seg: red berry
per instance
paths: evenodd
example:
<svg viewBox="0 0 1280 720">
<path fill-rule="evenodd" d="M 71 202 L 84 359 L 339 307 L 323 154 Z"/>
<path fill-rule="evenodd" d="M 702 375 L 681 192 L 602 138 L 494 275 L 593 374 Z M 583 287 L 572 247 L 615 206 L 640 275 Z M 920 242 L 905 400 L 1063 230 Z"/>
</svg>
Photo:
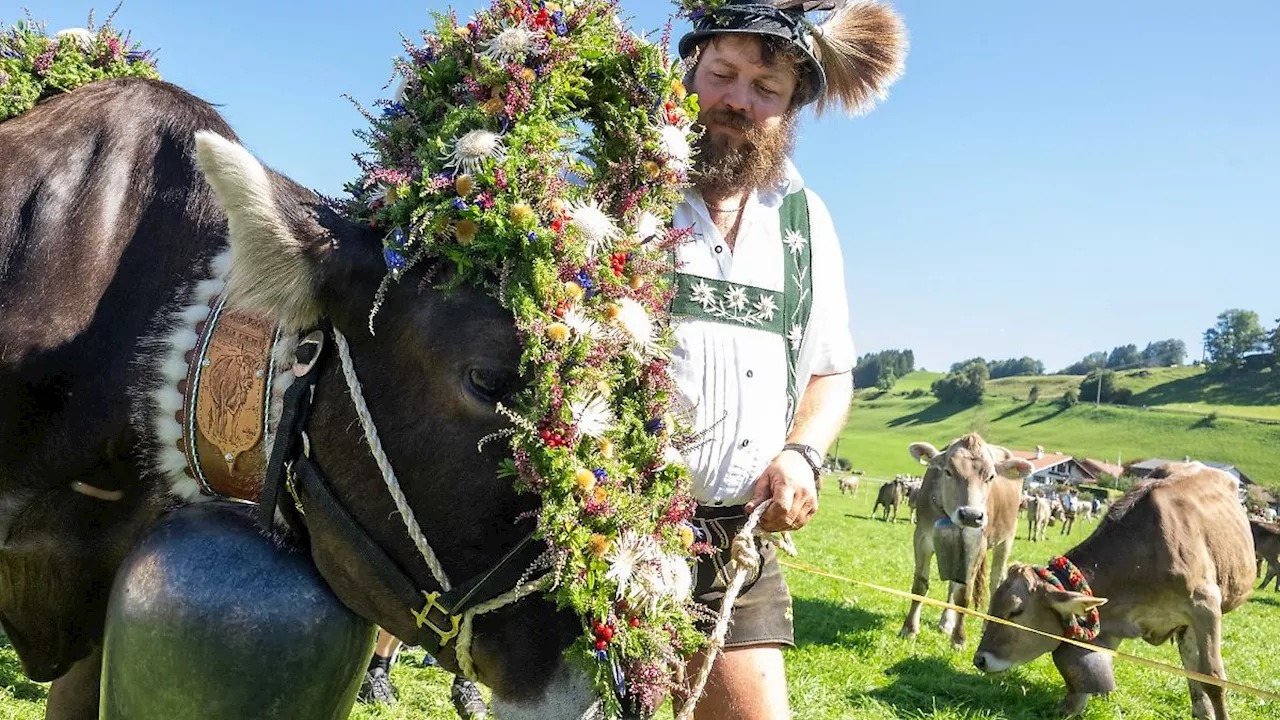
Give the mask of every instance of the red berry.
<svg viewBox="0 0 1280 720">
<path fill-rule="evenodd" d="M 608 642 L 602 639 L 596 642 L 596 650 L 604 650 L 607 648 Z"/>
<path fill-rule="evenodd" d="M 615 632 L 614 628 L 610 626 L 606 626 L 601 629 L 600 633 L 601 639 L 607 642 L 612 640 L 614 636 Z"/>
<path fill-rule="evenodd" d="M 629 623 L 631 627 L 636 628 L 640 627 L 641 623 L 640 619 L 636 616 L 630 617 Z"/>
</svg>

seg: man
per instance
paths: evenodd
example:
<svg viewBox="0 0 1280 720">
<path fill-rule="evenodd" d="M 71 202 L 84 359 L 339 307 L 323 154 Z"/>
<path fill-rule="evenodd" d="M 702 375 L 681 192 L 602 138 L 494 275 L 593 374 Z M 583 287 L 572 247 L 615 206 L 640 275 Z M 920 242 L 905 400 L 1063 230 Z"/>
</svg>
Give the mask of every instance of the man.
<svg viewBox="0 0 1280 720">
<path fill-rule="evenodd" d="M 678 249 L 677 293 L 671 309 L 680 319 L 672 367 L 681 399 L 690 410 L 701 441 L 686 452 L 701 510 L 695 521 L 708 541 L 721 550 L 698 563 L 695 593 L 701 603 L 717 611 L 730 575 L 728 545 L 751 511 L 766 499 L 773 501 L 759 522 L 764 531 L 800 530 L 819 508 L 815 485 L 826 449 L 843 425 L 852 394 L 851 370 L 856 360 L 850 335 L 841 252 L 829 213 L 789 161 L 798 111 L 814 102 L 820 110 L 833 101 L 851 110 L 865 110 L 899 74 L 905 46 L 902 24 L 891 10 L 867 2 L 848 6 L 814 26 L 802 10 L 825 3 L 789 3 L 789 9 L 732 0 L 720 8 L 695 12 L 695 28 L 680 41 L 680 51 L 690 67 L 685 82 L 698 94 L 704 133 L 700 140 L 691 189 L 675 213 L 674 226 L 692 228 L 692 238 Z M 793 644 L 790 595 L 772 547 L 762 549 L 762 564 L 738 598 L 724 651 L 714 663 L 696 718 L 790 718 L 782 647 Z M 699 656 L 687 668 L 693 678 L 706 656 Z"/>
<path fill-rule="evenodd" d="M 1075 489 L 1071 487 L 1062 497 L 1062 504 L 1064 517 L 1063 524 L 1060 534 L 1070 535 L 1076 517 L 1078 506 L 1078 497 Z"/>
<path fill-rule="evenodd" d="M 390 679 L 391 668 L 402 645 L 399 639 L 384 630 L 379 629 L 377 640 L 357 698 L 361 703 L 393 706 L 398 703 L 397 693 Z M 472 681 L 460 675 L 455 675 L 450 690 L 451 701 L 460 718 L 464 720 L 479 720 L 488 717 L 488 709 L 478 688 Z M 422 667 L 440 667 L 430 654 L 425 654 L 422 663 Z"/>
</svg>

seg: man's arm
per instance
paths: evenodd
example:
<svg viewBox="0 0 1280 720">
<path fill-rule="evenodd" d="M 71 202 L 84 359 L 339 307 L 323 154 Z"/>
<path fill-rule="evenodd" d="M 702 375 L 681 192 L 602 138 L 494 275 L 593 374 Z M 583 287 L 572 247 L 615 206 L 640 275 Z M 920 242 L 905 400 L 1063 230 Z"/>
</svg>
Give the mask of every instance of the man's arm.
<svg viewBox="0 0 1280 720">
<path fill-rule="evenodd" d="M 767 498 L 774 501 L 761 518 L 760 528 L 772 532 L 800 529 L 810 521 L 819 507 L 812 469 L 798 452 L 784 451 L 774 458 L 755 484 L 752 497 L 745 508 L 748 513 Z M 811 377 L 801 398 L 788 443 L 798 443 L 813 446 L 824 458 L 827 449 L 845 424 L 853 390 L 851 373 Z"/>
</svg>

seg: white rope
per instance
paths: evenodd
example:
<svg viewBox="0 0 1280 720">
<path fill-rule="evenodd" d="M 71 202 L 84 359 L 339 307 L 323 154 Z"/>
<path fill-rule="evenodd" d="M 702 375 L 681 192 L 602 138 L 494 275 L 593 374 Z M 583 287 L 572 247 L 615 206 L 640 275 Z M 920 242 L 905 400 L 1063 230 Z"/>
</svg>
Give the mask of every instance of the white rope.
<svg viewBox="0 0 1280 720">
<path fill-rule="evenodd" d="M 478 605 L 464 613 L 455 649 L 455 653 L 460 669 L 464 676 L 472 680 L 477 680 L 477 676 L 471 655 L 471 647 L 474 616 L 487 613 L 514 603 L 531 594 L 545 588 L 551 578 L 550 573 L 536 580 L 521 584 L 514 589 Z"/>
<path fill-rule="evenodd" d="M 733 575 L 723 597 L 719 616 L 705 651 L 705 658 L 691 692 L 675 720 L 691 720 L 696 704 L 704 692 L 713 664 L 723 647 L 735 603 L 747 578 L 755 572 L 761 561 L 759 552 L 755 546 L 755 535 L 760 534 L 765 542 L 777 544 L 790 554 L 795 555 L 789 536 L 784 535 L 783 543 L 778 543 L 772 534 L 757 531 L 757 525 L 764 512 L 771 504 L 772 500 L 765 500 L 749 515 L 745 524 L 732 540 L 730 565 Z"/>
<path fill-rule="evenodd" d="M 338 329 L 334 327 L 333 332 L 344 375 L 350 390 L 351 397 L 371 453 L 381 471 L 385 484 L 395 503 L 410 537 L 426 562 L 433 576 L 445 592 L 450 592 L 452 586 L 436 555 L 418 526 L 412 510 L 400 487 L 394 471 L 383 449 L 375 426 L 364 398 L 361 384 L 356 376 L 347 341 Z"/>
</svg>

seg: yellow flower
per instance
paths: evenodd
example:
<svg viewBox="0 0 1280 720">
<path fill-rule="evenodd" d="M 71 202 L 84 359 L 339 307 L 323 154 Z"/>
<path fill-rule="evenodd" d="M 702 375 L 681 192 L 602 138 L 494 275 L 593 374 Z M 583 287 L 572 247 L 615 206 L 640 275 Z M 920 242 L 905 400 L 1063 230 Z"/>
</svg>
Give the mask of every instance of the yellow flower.
<svg viewBox="0 0 1280 720">
<path fill-rule="evenodd" d="M 464 219 L 457 222 L 455 226 L 455 236 L 459 243 L 464 246 L 468 246 L 475 238 L 478 231 L 478 227 L 474 221 L 468 219 Z"/>
<path fill-rule="evenodd" d="M 455 33 L 460 37 L 465 38 L 469 36 L 470 30 L 464 25 L 460 25 L 455 28 Z"/>
<path fill-rule="evenodd" d="M 590 543 L 593 554 L 597 557 L 603 557 L 609 550 L 612 544 L 610 540 L 603 535 L 597 534 L 593 534 L 590 539 Z"/>
<path fill-rule="evenodd" d="M 584 495 L 590 494 L 595 489 L 596 483 L 596 479 L 594 473 L 584 468 L 576 471 L 574 478 L 576 488 Z"/>
<path fill-rule="evenodd" d="M 492 98 L 481 104 L 481 109 L 488 114 L 493 115 L 497 115 L 503 111 L 505 107 L 504 101 L 500 98 Z"/>
<path fill-rule="evenodd" d="M 643 276 L 637 274 L 632 276 L 629 281 L 630 287 L 634 290 L 639 290 L 644 284 L 644 280 Z"/>
<path fill-rule="evenodd" d="M 460 174 L 455 181 L 455 188 L 458 195 L 464 198 L 468 197 L 475 188 L 475 182 L 471 175 L 467 174 Z"/>
<path fill-rule="evenodd" d="M 509 211 L 509 219 L 514 223 L 521 226 L 527 225 L 536 219 L 533 209 L 525 202 L 521 201 L 513 205 Z"/>
<path fill-rule="evenodd" d="M 604 503 L 608 498 L 607 491 L 602 487 L 597 486 L 594 490 L 593 499 L 598 503 Z"/>
<path fill-rule="evenodd" d="M 612 320 L 617 318 L 621 312 L 621 308 L 615 303 L 610 303 L 605 308 L 605 313 L 608 319 Z"/>
<path fill-rule="evenodd" d="M 569 329 L 564 323 L 558 322 L 554 322 L 547 326 L 546 331 L 548 338 L 557 343 L 565 342 L 569 337 L 570 333 Z"/>
<path fill-rule="evenodd" d="M 393 186 L 388 189 L 384 198 L 386 204 L 389 206 L 397 202 L 400 190 L 398 186 Z"/>
<path fill-rule="evenodd" d="M 612 394 L 608 383 L 602 380 L 596 383 L 596 392 L 602 397 L 610 397 Z"/>
<path fill-rule="evenodd" d="M 602 456 L 608 459 L 612 458 L 614 454 L 614 446 L 611 440 L 602 437 L 598 444 L 598 449 Z"/>
<path fill-rule="evenodd" d="M 658 178 L 661 172 L 661 167 L 657 162 L 650 160 L 644 162 L 642 168 L 645 176 L 651 180 L 654 180 Z"/>
<path fill-rule="evenodd" d="M 683 100 L 686 96 L 687 92 L 685 87 L 679 79 L 677 79 L 672 81 L 671 85 L 671 89 L 677 101 Z"/>
<path fill-rule="evenodd" d="M 528 82 L 532 82 L 536 77 L 535 71 L 527 67 L 523 68 L 520 74 L 522 79 Z"/>
<path fill-rule="evenodd" d="M 686 525 L 682 525 L 680 528 L 680 536 L 682 545 L 686 550 L 691 546 L 695 539 L 695 538 L 692 528 Z"/>
<path fill-rule="evenodd" d="M 583 288 L 577 283 L 573 281 L 569 281 L 565 283 L 564 288 L 567 295 L 571 301 L 576 302 L 582 298 L 584 294 Z"/>
</svg>

